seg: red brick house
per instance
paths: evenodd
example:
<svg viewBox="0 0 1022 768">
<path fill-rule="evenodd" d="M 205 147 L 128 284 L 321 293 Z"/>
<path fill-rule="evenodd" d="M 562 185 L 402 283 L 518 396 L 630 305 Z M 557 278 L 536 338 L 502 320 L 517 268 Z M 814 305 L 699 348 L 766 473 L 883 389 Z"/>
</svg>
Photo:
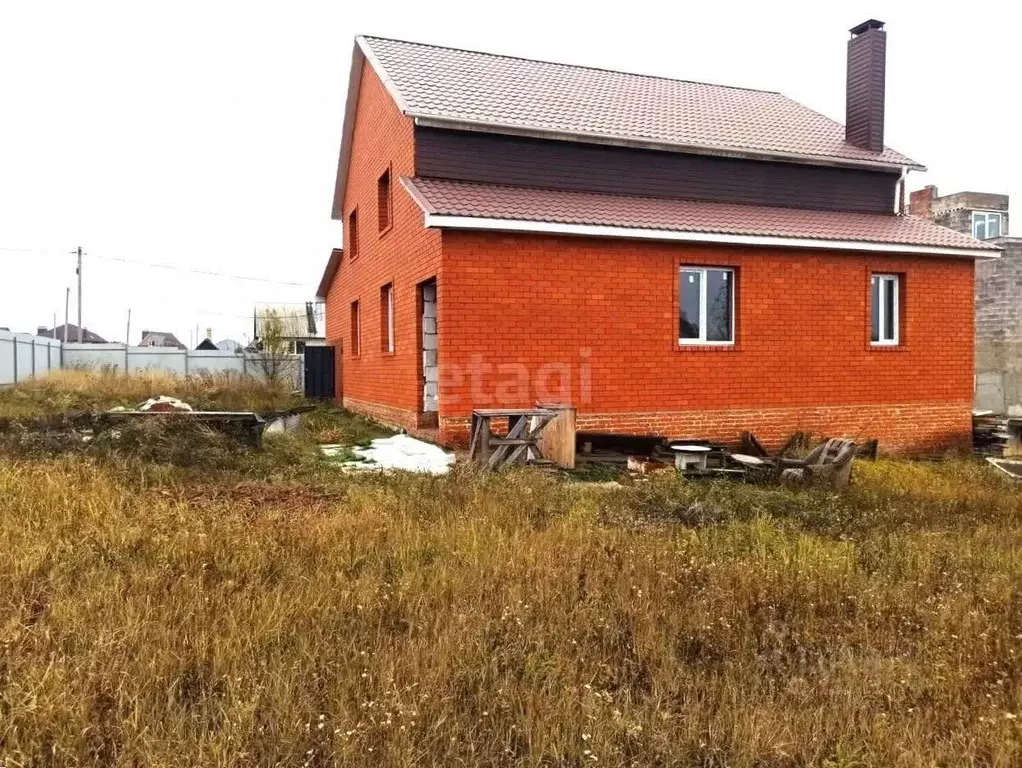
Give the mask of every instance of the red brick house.
<svg viewBox="0 0 1022 768">
<path fill-rule="evenodd" d="M 888 451 L 967 443 L 973 390 L 973 284 L 975 259 L 998 256 L 997 248 L 904 212 L 904 175 L 922 166 L 883 144 L 886 33 L 878 21 L 855 27 L 848 43 L 847 128 L 777 93 L 593 69 L 370 37 L 355 41 L 333 211 L 343 227 L 344 247 L 332 252 L 319 291 L 327 306 L 327 338 L 338 344 L 339 395 L 347 407 L 414 431 L 433 430 L 442 442 L 463 441 L 472 408 L 523 406 L 552 399 L 577 405 L 579 429 L 706 437 L 731 442 L 744 427 L 774 442 L 795 430 L 877 437 Z"/>
</svg>

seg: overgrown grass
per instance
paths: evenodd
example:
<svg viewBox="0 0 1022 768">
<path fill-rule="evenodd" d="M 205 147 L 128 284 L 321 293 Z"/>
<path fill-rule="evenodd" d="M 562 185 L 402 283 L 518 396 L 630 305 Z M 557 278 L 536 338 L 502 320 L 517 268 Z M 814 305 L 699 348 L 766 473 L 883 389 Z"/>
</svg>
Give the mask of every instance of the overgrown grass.
<svg viewBox="0 0 1022 768">
<path fill-rule="evenodd" d="M 27 381 L 12 387 L 0 388 L 0 419 L 30 419 L 51 417 L 78 411 L 102 411 L 118 406 L 132 407 L 153 396 L 162 395 L 177 397 L 202 410 L 249 410 L 262 412 L 286 409 L 303 403 L 302 396 L 291 391 L 289 385 L 228 373 L 202 373 L 190 376 L 175 376 L 163 372 L 143 371 L 128 376 L 114 371 L 91 369 L 58 371 L 46 377 Z"/>
<path fill-rule="evenodd" d="M 338 409 L 334 407 L 321 405 L 303 417 L 302 432 L 317 444 L 337 444 L 353 446 L 368 446 L 374 438 L 391 436 L 394 432 L 369 419 L 356 414 Z"/>
<path fill-rule="evenodd" d="M 215 474 L 219 483 L 246 476 L 295 477 L 315 471 L 321 459 L 317 445 L 336 442 L 346 446 L 368 445 L 373 439 L 393 432 L 370 420 L 324 403 L 302 416 L 299 429 L 282 434 L 266 434 L 263 451 L 254 451 L 239 438 L 192 421 L 157 417 L 136 422 L 128 422 L 88 440 L 89 420 L 74 419 L 75 413 L 103 411 L 118 406 L 132 407 L 154 395 L 176 396 L 199 410 L 279 411 L 305 404 L 304 399 L 283 384 L 225 374 L 182 377 L 144 371 L 130 376 L 99 370 L 70 370 L 0 390 L 0 454 L 25 458 L 45 458 L 72 453 L 120 461 L 110 469 L 142 477 L 155 465 L 169 465 L 207 475 Z"/>
<path fill-rule="evenodd" d="M 691 766 L 712 767 L 1018 765 L 1022 762 L 1022 494 L 983 467 L 965 462 L 927 465 L 887 462 L 857 465 L 854 487 L 845 494 L 689 483 L 672 475 L 618 490 L 568 483 L 527 471 L 485 477 L 463 467 L 448 477 L 353 475 L 323 468 L 291 477 L 286 441 L 266 455 L 279 473 L 267 479 L 203 482 L 162 465 L 119 465 L 80 457 L 0 463 L 0 765 L 365 765 Z"/>
</svg>

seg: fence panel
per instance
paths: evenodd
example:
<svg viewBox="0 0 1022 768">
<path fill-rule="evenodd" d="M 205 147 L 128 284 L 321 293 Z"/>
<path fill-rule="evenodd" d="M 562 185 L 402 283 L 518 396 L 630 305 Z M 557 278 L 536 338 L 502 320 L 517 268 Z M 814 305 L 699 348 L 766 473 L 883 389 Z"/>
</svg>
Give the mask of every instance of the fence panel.
<svg viewBox="0 0 1022 768">
<path fill-rule="evenodd" d="M 15 382 L 14 338 L 14 334 L 6 331 L 0 331 L 0 385 L 11 384 Z"/>
<path fill-rule="evenodd" d="M 258 378 L 265 375 L 257 354 L 153 347 L 134 347 L 119 343 L 104 343 L 98 344 L 69 342 L 65 344 L 58 340 L 0 331 L 0 385 L 12 384 L 35 376 L 41 377 L 61 368 L 90 368 L 132 373 L 148 370 L 178 375 L 195 375 L 203 373 L 233 372 Z M 284 367 L 295 388 L 301 391 L 303 384 L 303 354 L 290 356 L 290 361 Z"/>
<path fill-rule="evenodd" d="M 228 351 L 194 350 L 188 353 L 189 359 L 188 363 L 189 373 L 194 374 L 201 372 L 217 373 L 227 371 L 242 374 L 248 373 L 245 357 L 242 353 L 237 353 Z"/>
<path fill-rule="evenodd" d="M 55 340 L 31 335 L 0 330 L 0 385 L 8 385 L 35 377 L 46 376 L 50 370 L 60 367 L 60 342 Z"/>
</svg>

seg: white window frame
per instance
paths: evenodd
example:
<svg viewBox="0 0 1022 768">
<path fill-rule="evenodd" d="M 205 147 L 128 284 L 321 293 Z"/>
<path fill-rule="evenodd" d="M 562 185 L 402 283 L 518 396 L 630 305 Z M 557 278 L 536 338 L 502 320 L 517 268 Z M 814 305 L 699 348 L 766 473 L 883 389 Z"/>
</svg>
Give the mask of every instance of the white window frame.
<svg viewBox="0 0 1022 768">
<path fill-rule="evenodd" d="M 896 274 L 884 273 L 873 273 L 871 277 L 870 292 L 870 342 L 872 346 L 887 347 L 900 345 L 900 276 Z M 893 309 L 894 313 L 893 324 L 893 339 L 883 339 L 884 330 L 886 325 L 886 304 L 884 299 L 882 282 L 893 282 Z M 874 281 L 880 281 L 881 285 L 876 310 L 878 314 L 878 331 L 880 339 L 876 340 L 872 339 L 873 287 Z"/>
<path fill-rule="evenodd" d="M 387 298 L 388 341 L 387 349 L 387 353 L 394 353 L 395 349 L 394 307 L 394 293 L 393 282 L 385 287 Z"/>
<path fill-rule="evenodd" d="M 700 273 L 700 307 L 699 311 L 700 337 L 696 339 L 688 339 L 681 337 L 679 328 L 679 346 L 735 346 L 735 298 L 736 294 L 735 275 L 735 269 L 730 267 L 682 265 L 679 269 L 678 320 L 679 326 L 682 313 L 682 293 L 681 286 L 685 273 Z M 725 341 L 713 340 L 707 340 L 707 310 L 708 306 L 707 295 L 707 275 L 708 271 L 719 271 L 728 273 L 731 288 L 730 295 L 730 340 Z"/>
<path fill-rule="evenodd" d="M 1003 212 L 997 211 L 973 211 L 971 217 L 972 233 L 975 238 L 984 240 L 990 239 L 989 230 L 989 223 L 994 216 L 998 221 L 998 237 L 1006 236 L 1004 229 L 1004 221 Z M 984 223 L 984 238 L 979 238 L 977 234 L 977 221 L 982 216 Z"/>
</svg>

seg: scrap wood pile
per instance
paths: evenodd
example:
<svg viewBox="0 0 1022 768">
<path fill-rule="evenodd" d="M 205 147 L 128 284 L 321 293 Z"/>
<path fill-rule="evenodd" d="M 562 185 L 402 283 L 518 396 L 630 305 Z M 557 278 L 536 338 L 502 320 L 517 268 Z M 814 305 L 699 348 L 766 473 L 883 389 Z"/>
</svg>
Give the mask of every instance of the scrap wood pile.
<svg viewBox="0 0 1022 768">
<path fill-rule="evenodd" d="M 1008 421 L 1006 417 L 997 415 L 990 411 L 973 411 L 972 422 L 974 452 L 981 455 L 998 457 L 1004 455 L 1011 437 L 1008 426 Z"/>
<path fill-rule="evenodd" d="M 837 489 L 849 484 L 854 458 L 876 458 L 878 441 L 871 440 L 858 444 L 847 438 L 829 438 L 812 447 L 811 435 L 804 432 L 795 432 L 777 453 L 769 452 L 751 432 L 742 432 L 739 441 L 739 451 L 733 452 L 726 447 L 706 440 L 690 439 L 670 442 L 657 436 L 640 437 L 621 435 L 580 435 L 580 460 L 586 463 L 618 464 L 633 479 L 663 471 L 678 471 L 691 478 L 729 478 L 744 482 L 769 483 L 781 482 L 797 485 L 824 485 Z"/>
</svg>

